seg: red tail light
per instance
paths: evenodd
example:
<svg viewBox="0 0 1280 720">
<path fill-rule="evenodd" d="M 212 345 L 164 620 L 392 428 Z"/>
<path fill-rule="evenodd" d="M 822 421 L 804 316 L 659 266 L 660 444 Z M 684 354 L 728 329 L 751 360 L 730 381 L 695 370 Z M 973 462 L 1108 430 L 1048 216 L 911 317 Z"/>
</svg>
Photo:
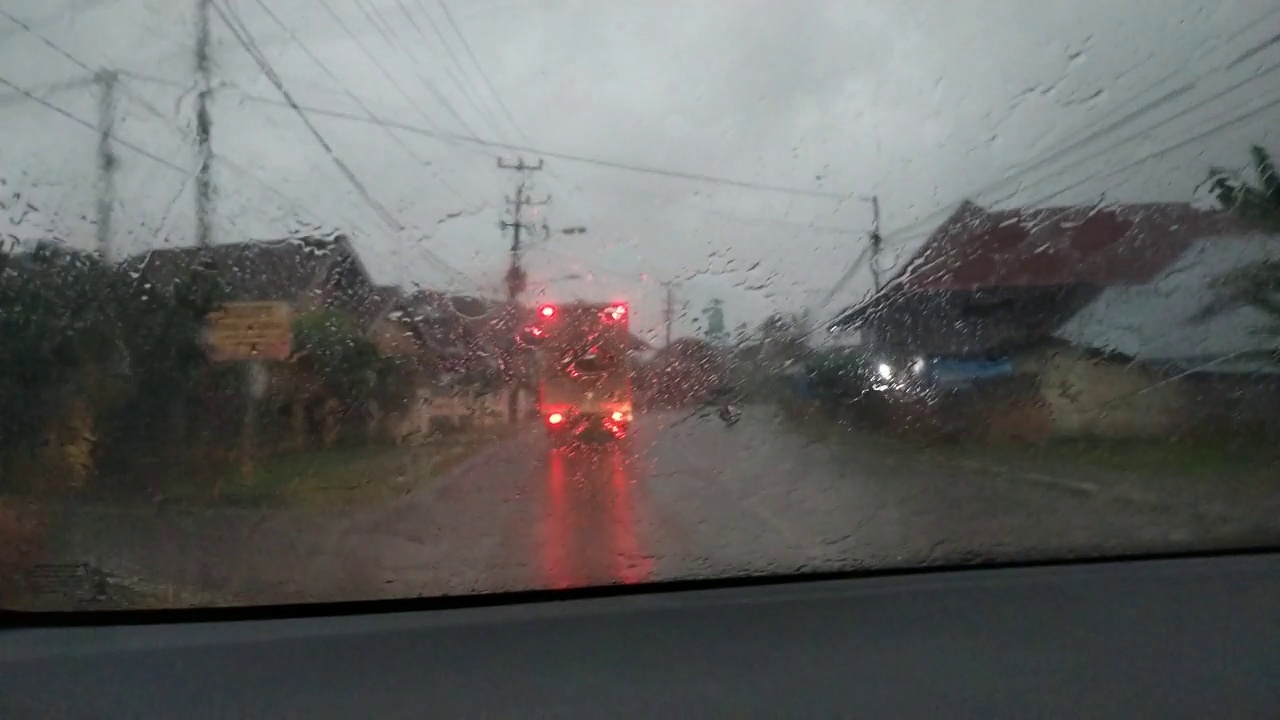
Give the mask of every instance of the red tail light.
<svg viewBox="0 0 1280 720">
<path fill-rule="evenodd" d="M 556 312 L 556 308 L 551 305 L 543 305 L 539 310 L 539 314 L 541 317 L 549 319 L 555 316 Z"/>
<path fill-rule="evenodd" d="M 605 308 L 603 312 L 605 320 L 619 321 L 626 317 L 627 313 L 627 305 L 613 305 Z"/>
<path fill-rule="evenodd" d="M 558 425 L 563 423 L 565 418 L 563 414 L 556 412 L 548 415 L 547 420 L 548 424 L 553 425 Z"/>
<path fill-rule="evenodd" d="M 617 422 L 621 422 L 625 417 L 623 413 L 619 411 L 614 411 L 611 415 L 612 420 Z"/>
</svg>

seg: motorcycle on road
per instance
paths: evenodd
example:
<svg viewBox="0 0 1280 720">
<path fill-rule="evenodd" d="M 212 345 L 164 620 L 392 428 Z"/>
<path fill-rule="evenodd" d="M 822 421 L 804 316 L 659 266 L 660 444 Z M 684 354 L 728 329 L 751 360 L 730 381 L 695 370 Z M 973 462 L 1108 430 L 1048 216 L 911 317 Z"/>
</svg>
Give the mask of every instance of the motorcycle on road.
<svg viewBox="0 0 1280 720">
<path fill-rule="evenodd" d="M 718 417 L 728 426 L 734 425 L 740 420 L 741 414 L 740 410 L 734 405 L 730 403 L 726 403 L 719 408 Z"/>
</svg>

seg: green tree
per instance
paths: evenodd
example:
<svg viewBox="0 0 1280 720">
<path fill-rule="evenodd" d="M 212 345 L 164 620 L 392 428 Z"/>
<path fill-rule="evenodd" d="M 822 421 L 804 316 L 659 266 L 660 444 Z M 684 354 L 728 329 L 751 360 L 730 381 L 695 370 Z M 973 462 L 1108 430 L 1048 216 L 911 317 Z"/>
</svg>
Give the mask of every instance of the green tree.
<svg viewBox="0 0 1280 720">
<path fill-rule="evenodd" d="M 191 392 L 204 360 L 198 341 L 201 319 L 216 301 L 214 288 L 193 278 L 181 278 L 168 288 L 152 287 L 120 268 L 103 263 L 96 255 L 70 249 L 58 243 L 42 242 L 29 251 L 0 251 L 0 454 L 10 459 L 39 451 L 50 461 L 60 454 L 84 476 L 91 474 L 101 456 L 129 432 L 154 443 L 155 428 L 171 426 L 165 411 Z"/>
<path fill-rule="evenodd" d="M 111 302 L 103 301 L 112 295 L 111 271 L 94 256 L 72 251 L 52 243 L 41 243 L 29 252 L 7 252 L 0 284 L 0 448 L 11 453 L 21 448 L 33 449 L 50 428 L 50 423 L 70 405 L 80 403 L 78 424 L 92 423 L 82 403 L 97 400 L 107 386 L 105 382 L 121 365 L 125 356 Z M 85 427 L 80 434 L 92 436 L 92 427 Z"/>
<path fill-rule="evenodd" d="M 357 402 L 370 398 L 378 385 L 381 368 L 381 359 L 375 345 L 363 335 L 354 321 L 342 312 L 326 309 L 306 314 L 296 319 L 293 326 L 295 354 L 304 360 L 311 373 L 314 384 L 348 402 Z"/>
</svg>

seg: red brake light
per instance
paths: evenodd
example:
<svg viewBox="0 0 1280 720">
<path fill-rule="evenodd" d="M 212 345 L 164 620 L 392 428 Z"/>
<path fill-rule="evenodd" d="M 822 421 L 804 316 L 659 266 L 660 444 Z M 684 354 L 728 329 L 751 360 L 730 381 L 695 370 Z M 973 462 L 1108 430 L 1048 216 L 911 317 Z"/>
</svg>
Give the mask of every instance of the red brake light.
<svg viewBox="0 0 1280 720">
<path fill-rule="evenodd" d="M 548 415 L 547 418 L 547 422 L 551 425 L 558 425 L 564 422 L 564 416 L 560 413 L 556 412 Z"/>
<path fill-rule="evenodd" d="M 624 419 L 624 414 L 619 411 L 614 411 L 611 415 L 612 420 L 619 422 Z"/>
<path fill-rule="evenodd" d="M 616 305 L 605 308 L 604 312 L 605 318 L 615 321 L 619 321 L 625 317 L 627 313 L 627 307 L 624 305 Z"/>
<path fill-rule="evenodd" d="M 539 310 L 539 314 L 544 318 L 552 318 L 556 314 L 556 310 L 554 306 L 548 305 L 543 305 Z"/>
</svg>

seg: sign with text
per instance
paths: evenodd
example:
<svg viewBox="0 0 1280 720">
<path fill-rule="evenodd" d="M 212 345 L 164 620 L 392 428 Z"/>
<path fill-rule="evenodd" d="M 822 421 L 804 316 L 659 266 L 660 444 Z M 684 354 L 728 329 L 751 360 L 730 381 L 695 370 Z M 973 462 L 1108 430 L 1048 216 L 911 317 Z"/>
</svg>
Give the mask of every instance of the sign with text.
<svg viewBox="0 0 1280 720">
<path fill-rule="evenodd" d="M 205 340 L 211 359 L 218 361 L 270 360 L 287 360 L 291 353 L 293 312 L 288 302 L 233 302 L 226 304 L 218 311 L 209 314 L 206 321 Z"/>
</svg>

